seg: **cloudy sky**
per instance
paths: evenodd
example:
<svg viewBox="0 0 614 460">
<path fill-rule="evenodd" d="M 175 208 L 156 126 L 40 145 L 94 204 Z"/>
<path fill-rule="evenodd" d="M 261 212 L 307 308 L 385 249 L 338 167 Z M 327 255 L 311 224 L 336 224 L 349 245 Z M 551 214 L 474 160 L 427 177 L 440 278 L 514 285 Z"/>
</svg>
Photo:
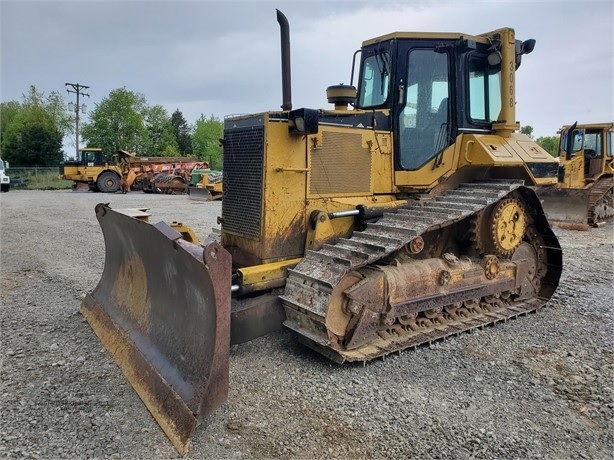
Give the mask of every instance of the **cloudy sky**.
<svg viewBox="0 0 614 460">
<path fill-rule="evenodd" d="M 91 109 L 114 89 L 122 87 L 143 94 L 150 105 L 161 104 L 171 113 L 179 108 L 191 124 L 202 114 L 219 116 L 279 109 L 281 102 L 280 40 L 275 8 L 282 10 L 289 19 L 292 51 L 292 107 L 326 108 L 325 88 L 332 84 L 349 83 L 353 53 L 363 40 L 394 31 L 439 31 L 478 34 L 505 26 L 514 27 L 518 40 L 537 39 L 534 53 L 525 57 L 517 75 L 518 122 L 533 126 L 535 136 L 554 135 L 562 123 L 614 121 L 614 0 L 452 1 L 421 0 L 405 1 L 279 1 L 151 1 L 14 1 L 0 0 L 1 34 L 1 101 L 19 100 L 32 84 L 44 92 L 61 91 L 69 101 L 75 98 L 64 91 L 66 81 L 89 86 L 87 104 Z"/>
</svg>

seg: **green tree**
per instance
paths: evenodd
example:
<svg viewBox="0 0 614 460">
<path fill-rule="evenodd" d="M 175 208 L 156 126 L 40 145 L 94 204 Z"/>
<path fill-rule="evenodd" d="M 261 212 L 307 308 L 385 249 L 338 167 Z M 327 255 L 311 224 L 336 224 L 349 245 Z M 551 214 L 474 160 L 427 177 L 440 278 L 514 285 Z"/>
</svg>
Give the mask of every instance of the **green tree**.
<svg viewBox="0 0 614 460">
<path fill-rule="evenodd" d="M 24 108 L 15 115 L 5 132 L 2 144 L 3 148 L 2 157 L 14 165 L 25 166 L 57 166 L 63 158 L 62 149 L 62 134 L 58 128 L 52 116 L 42 108 L 33 106 Z"/>
<path fill-rule="evenodd" d="M 188 155 L 192 150 L 192 139 L 190 127 L 179 109 L 177 109 L 172 113 L 170 121 L 179 151 L 183 155 Z"/>
<path fill-rule="evenodd" d="M 9 101 L 0 103 L 0 146 L 2 154 L 0 155 L 3 159 L 6 156 L 5 151 L 4 143 L 6 138 L 6 134 L 10 126 L 15 118 L 21 110 L 21 104 L 17 101 Z"/>
<path fill-rule="evenodd" d="M 553 156 L 556 157 L 558 156 L 558 150 L 559 138 L 555 136 L 543 136 L 536 139 L 536 143 Z"/>
<path fill-rule="evenodd" d="M 194 132 L 192 136 L 192 146 L 194 154 L 201 159 L 209 162 L 212 169 L 221 169 L 223 164 L 222 157 L 222 148 L 220 144 L 219 139 L 223 137 L 223 123 L 212 114 L 207 120 L 202 113 L 200 117 L 196 122 Z"/>
<path fill-rule="evenodd" d="M 53 118 L 58 129 L 64 136 L 74 134 L 75 124 L 74 115 L 66 113 L 67 103 L 63 96 L 59 92 L 53 91 L 47 96 L 46 108 L 48 112 Z"/>
<path fill-rule="evenodd" d="M 176 146 L 176 145 L 168 143 L 162 150 L 158 152 L 158 156 L 169 157 L 174 157 L 181 156 L 181 155 Z"/>
<path fill-rule="evenodd" d="M 145 123 L 149 137 L 148 155 L 165 156 L 178 156 L 180 155 L 176 137 L 173 131 L 173 126 L 166 110 L 160 104 L 146 109 Z"/>
<path fill-rule="evenodd" d="M 22 108 L 40 108 L 47 112 L 52 118 L 57 128 L 64 136 L 74 132 L 74 120 L 72 115 L 67 112 L 67 103 L 63 96 L 58 91 L 52 91 L 46 97 L 43 92 L 39 92 L 34 85 L 30 85 L 28 93 L 22 95 Z"/>
<path fill-rule="evenodd" d="M 533 137 L 533 133 L 534 129 L 532 126 L 528 125 L 524 126 L 522 126 L 520 130 L 521 133 L 526 135 L 531 138 Z"/>
<path fill-rule="evenodd" d="M 106 155 L 111 155 L 120 149 L 142 154 L 154 154 L 147 151 L 151 144 L 145 121 L 148 109 L 145 97 L 141 94 L 130 91 L 125 88 L 120 88 L 111 91 L 99 104 L 95 104 L 95 108 L 90 115 L 90 122 L 82 124 L 81 135 L 88 146 L 102 148 Z"/>
<path fill-rule="evenodd" d="M 22 95 L 22 102 L 10 101 L 1 103 L 0 108 L 0 144 L 3 158 L 8 159 L 15 165 L 21 165 L 56 166 L 62 159 L 61 147 L 63 136 L 72 132 L 72 121 L 66 110 L 66 102 L 59 92 L 54 91 L 46 96 L 43 92 L 39 92 L 33 84 L 26 93 Z M 57 146 L 59 136 L 59 149 Z"/>
</svg>

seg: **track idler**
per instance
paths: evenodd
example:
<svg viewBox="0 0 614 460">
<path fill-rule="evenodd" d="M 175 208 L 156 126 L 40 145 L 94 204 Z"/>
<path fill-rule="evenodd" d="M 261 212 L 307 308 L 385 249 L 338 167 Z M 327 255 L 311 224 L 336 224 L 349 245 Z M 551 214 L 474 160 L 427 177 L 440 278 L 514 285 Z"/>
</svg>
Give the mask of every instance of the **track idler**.
<svg viewBox="0 0 614 460">
<path fill-rule="evenodd" d="M 102 277 L 96 288 L 82 302 L 81 311 L 109 353 L 116 362 L 181 455 L 187 452 L 190 438 L 196 426 L 226 401 L 228 392 L 229 370 L 231 288 L 231 255 L 215 241 L 203 247 L 184 241 L 179 233 L 164 223 L 153 225 L 113 210 L 106 205 L 96 205 L 96 215 L 103 232 L 105 244 L 105 264 Z"/>
</svg>

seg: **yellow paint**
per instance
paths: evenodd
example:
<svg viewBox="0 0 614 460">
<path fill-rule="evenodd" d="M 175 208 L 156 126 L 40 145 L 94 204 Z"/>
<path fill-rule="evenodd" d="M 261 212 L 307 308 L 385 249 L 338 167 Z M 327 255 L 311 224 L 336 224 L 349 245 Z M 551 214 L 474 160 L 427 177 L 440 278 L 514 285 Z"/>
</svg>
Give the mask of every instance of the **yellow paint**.
<svg viewBox="0 0 614 460">
<path fill-rule="evenodd" d="M 244 267 L 238 270 L 241 276 L 242 284 L 244 286 L 264 283 L 279 279 L 285 279 L 287 275 L 287 270 L 288 268 L 296 265 L 300 260 L 300 258 L 295 258 L 293 259 L 247 267 Z"/>
<path fill-rule="evenodd" d="M 177 231 L 182 234 L 183 239 L 196 245 L 200 245 L 200 242 L 198 238 L 192 228 L 187 226 L 180 222 L 174 221 L 169 225 Z"/>
<path fill-rule="evenodd" d="M 505 136 L 498 134 L 460 134 L 452 145 L 415 171 L 394 171 L 393 136 L 391 132 L 348 126 L 320 125 L 318 133 L 305 135 L 290 133 L 287 121 L 263 113 L 265 142 L 263 155 L 262 202 L 259 237 L 222 233 L 224 247 L 235 247 L 252 261 L 239 265 L 267 264 L 281 260 L 302 257 L 306 248 L 317 248 L 340 237 L 350 235 L 354 228 L 355 217 L 330 219 L 327 215 L 333 212 L 353 210 L 358 206 L 379 206 L 402 198 L 402 193 L 427 192 L 467 166 L 487 169 L 500 166 L 515 167 L 515 177 L 524 179 L 529 184 L 555 184 L 556 178 L 534 178 L 525 163 L 552 163 L 552 157 L 524 134 L 512 133 Z M 318 213 L 316 226 L 311 225 L 314 213 Z"/>
</svg>

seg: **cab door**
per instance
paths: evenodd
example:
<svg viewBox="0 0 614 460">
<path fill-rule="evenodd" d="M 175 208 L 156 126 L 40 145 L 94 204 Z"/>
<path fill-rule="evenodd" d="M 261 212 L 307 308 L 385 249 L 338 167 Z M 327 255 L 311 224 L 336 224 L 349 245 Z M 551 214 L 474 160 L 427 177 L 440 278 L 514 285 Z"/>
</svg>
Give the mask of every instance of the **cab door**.
<svg viewBox="0 0 614 460">
<path fill-rule="evenodd" d="M 399 62 L 404 64 L 399 70 L 398 93 L 398 104 L 394 111 L 395 137 L 395 182 L 398 187 L 409 186 L 421 188 L 428 188 L 451 169 L 453 153 L 448 147 L 454 142 L 454 135 L 452 111 L 453 103 L 452 90 L 454 81 L 452 74 L 452 50 L 436 47 L 434 43 L 423 41 L 415 43 L 400 52 Z"/>
</svg>

